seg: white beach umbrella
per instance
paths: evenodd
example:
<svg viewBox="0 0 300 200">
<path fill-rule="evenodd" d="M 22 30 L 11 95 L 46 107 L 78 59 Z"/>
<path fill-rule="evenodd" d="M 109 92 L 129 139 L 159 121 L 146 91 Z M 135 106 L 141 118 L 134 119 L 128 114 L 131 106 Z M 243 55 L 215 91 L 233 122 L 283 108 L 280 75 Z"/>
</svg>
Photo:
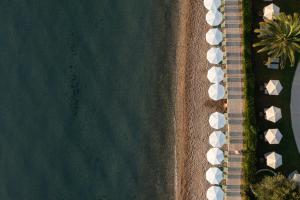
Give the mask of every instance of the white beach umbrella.
<svg viewBox="0 0 300 200">
<path fill-rule="evenodd" d="M 275 169 L 282 165 L 282 156 L 279 154 L 275 152 L 270 152 L 272 153 L 269 153 L 265 155 L 267 166 L 271 167 L 271 168 Z"/>
<path fill-rule="evenodd" d="M 207 52 L 207 60 L 212 64 L 219 64 L 223 59 L 223 53 L 220 48 L 214 47 L 210 48 Z"/>
<path fill-rule="evenodd" d="M 213 186 L 209 187 L 207 191 L 206 196 L 208 200 L 223 200 L 224 198 L 224 193 L 222 189 L 218 186 Z"/>
<path fill-rule="evenodd" d="M 212 148 L 207 152 L 206 156 L 209 163 L 213 165 L 218 165 L 222 164 L 222 163 L 224 159 L 224 155 L 223 151 L 222 151 L 218 148 Z"/>
<path fill-rule="evenodd" d="M 223 179 L 223 173 L 219 168 L 215 167 L 213 167 L 209 168 L 206 172 L 206 180 L 211 184 L 219 184 Z"/>
<path fill-rule="evenodd" d="M 221 31 L 217 28 L 213 28 L 209 30 L 206 34 L 206 41 L 211 45 L 218 45 L 221 41 L 222 43 L 223 37 L 223 35 Z"/>
<path fill-rule="evenodd" d="M 217 10 L 210 10 L 206 15 L 206 22 L 211 26 L 216 26 L 220 25 L 223 20 L 223 17 L 221 13 Z"/>
<path fill-rule="evenodd" d="M 221 5 L 221 0 L 204 0 L 204 5 L 206 9 L 211 10 L 217 10 Z"/>
<path fill-rule="evenodd" d="M 220 148 L 221 147 L 226 143 L 226 137 L 224 133 L 220 131 L 214 131 L 210 134 L 209 138 L 209 142 L 211 146 Z"/>
<path fill-rule="evenodd" d="M 272 3 L 268 5 L 269 6 L 264 7 L 263 11 L 264 13 L 264 18 L 271 20 L 273 19 L 273 16 L 278 16 L 280 12 L 280 8 L 274 4 Z"/>
<path fill-rule="evenodd" d="M 292 175 L 291 179 L 299 185 L 300 183 L 300 174 L 298 173 L 296 173 Z"/>
<path fill-rule="evenodd" d="M 282 136 L 281 132 L 277 129 L 267 129 L 269 130 L 265 133 L 265 137 L 266 141 L 268 141 L 269 144 L 279 144 L 283 136 Z"/>
<path fill-rule="evenodd" d="M 217 112 L 215 112 L 211 114 L 209 118 L 209 123 L 212 128 L 216 129 L 220 129 L 224 127 L 226 123 L 226 119 L 224 114 Z"/>
<path fill-rule="evenodd" d="M 209 97 L 214 100 L 216 101 L 219 100 L 223 99 L 225 95 L 225 90 L 224 86 L 223 86 L 220 84 L 213 84 L 209 87 L 208 91 Z"/>
<path fill-rule="evenodd" d="M 266 86 L 267 91 L 269 95 L 279 95 L 279 94 L 282 90 L 283 88 L 279 80 L 270 80 Z"/>
<path fill-rule="evenodd" d="M 271 108 L 266 109 L 265 113 L 266 115 L 266 120 L 270 121 L 275 123 L 282 118 L 281 109 L 277 107 L 273 106 L 269 107 Z"/>
<path fill-rule="evenodd" d="M 208 80 L 212 83 L 218 83 L 224 80 L 224 74 L 225 74 L 221 67 L 218 67 L 215 66 L 211 67 L 208 71 L 207 76 Z"/>
</svg>

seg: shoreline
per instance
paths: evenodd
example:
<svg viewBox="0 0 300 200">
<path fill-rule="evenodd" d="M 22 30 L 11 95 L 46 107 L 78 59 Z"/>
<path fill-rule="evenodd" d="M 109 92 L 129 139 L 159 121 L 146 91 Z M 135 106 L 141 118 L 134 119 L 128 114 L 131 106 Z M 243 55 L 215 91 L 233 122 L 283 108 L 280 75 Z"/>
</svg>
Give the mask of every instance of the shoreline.
<svg viewBox="0 0 300 200">
<path fill-rule="evenodd" d="M 175 195 L 174 193 L 175 200 L 183 199 L 182 192 L 182 186 L 184 183 L 184 170 L 185 148 L 186 145 L 184 140 L 183 140 L 187 127 L 186 99 L 186 83 L 185 79 L 186 73 L 187 51 L 187 33 L 186 29 L 188 18 L 188 5 L 187 1 L 183 0 L 178 0 L 178 6 L 177 10 L 178 14 L 178 19 L 176 43 L 176 73 L 175 83 L 176 87 L 175 102 L 175 115 L 174 119 L 175 139 L 175 152 L 174 150 L 175 158 L 175 166 L 174 187 Z"/>
</svg>

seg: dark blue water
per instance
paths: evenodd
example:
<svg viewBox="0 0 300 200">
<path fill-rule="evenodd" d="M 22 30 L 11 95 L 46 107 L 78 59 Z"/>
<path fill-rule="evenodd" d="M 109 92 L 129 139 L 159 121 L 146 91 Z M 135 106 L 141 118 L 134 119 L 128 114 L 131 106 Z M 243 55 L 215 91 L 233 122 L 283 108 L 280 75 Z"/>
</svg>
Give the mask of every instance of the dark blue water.
<svg viewBox="0 0 300 200">
<path fill-rule="evenodd" d="M 172 199 L 173 179 L 173 134 L 172 115 L 173 111 L 172 94 L 172 68 L 168 61 L 170 41 L 172 37 L 170 26 L 171 3 L 163 0 L 7 0 L 0 0 L 0 200 L 97 200 Z"/>
</svg>

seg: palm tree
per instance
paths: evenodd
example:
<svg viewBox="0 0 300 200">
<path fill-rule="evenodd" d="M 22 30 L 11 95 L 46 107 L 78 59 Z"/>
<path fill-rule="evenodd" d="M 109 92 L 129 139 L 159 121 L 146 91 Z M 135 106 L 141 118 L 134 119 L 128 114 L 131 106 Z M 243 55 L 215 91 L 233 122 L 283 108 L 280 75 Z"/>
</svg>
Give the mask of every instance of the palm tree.
<svg viewBox="0 0 300 200">
<path fill-rule="evenodd" d="M 261 53 L 265 52 L 269 57 L 274 58 L 280 58 L 281 62 L 280 63 L 281 68 L 284 68 L 288 59 L 292 67 L 295 65 L 295 52 L 300 52 L 300 18 L 298 13 L 294 13 L 293 15 L 286 15 L 285 13 L 281 13 L 277 16 L 276 16 L 271 20 L 265 19 L 265 21 L 260 23 L 260 29 L 255 29 L 255 32 L 259 34 L 257 37 L 261 40 L 253 45 L 253 47 L 262 47 L 256 52 Z"/>
</svg>

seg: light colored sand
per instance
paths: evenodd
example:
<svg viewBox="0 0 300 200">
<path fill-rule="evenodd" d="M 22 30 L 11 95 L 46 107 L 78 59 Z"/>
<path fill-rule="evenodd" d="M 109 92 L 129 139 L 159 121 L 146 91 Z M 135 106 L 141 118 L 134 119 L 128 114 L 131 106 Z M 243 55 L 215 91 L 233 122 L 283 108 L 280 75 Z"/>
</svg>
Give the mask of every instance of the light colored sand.
<svg viewBox="0 0 300 200">
<path fill-rule="evenodd" d="M 209 47 L 205 40 L 205 35 L 209 28 L 205 21 L 205 17 L 207 10 L 204 8 L 203 1 L 187 0 L 181 0 L 181 12 L 179 34 L 179 42 L 177 54 L 178 75 L 176 107 L 176 135 L 177 133 L 176 150 L 177 170 L 176 199 L 181 200 L 202 200 L 206 199 L 206 191 L 209 185 L 205 178 L 205 172 L 210 166 L 206 160 L 206 153 L 209 148 L 208 141 L 208 137 L 212 130 L 208 123 L 209 114 L 216 111 L 223 111 L 223 105 L 221 101 L 217 103 L 210 100 L 207 93 L 208 88 L 210 84 L 206 77 L 207 70 L 211 66 L 206 60 L 206 53 Z"/>
<path fill-rule="evenodd" d="M 299 124 L 300 118 L 300 105 L 299 107 L 300 99 L 300 89 L 299 91 L 300 85 L 300 62 L 299 62 L 295 73 L 293 82 L 292 86 L 291 97 L 291 103 L 290 107 L 291 113 L 292 126 L 295 140 L 297 145 L 298 151 L 300 154 L 300 122 Z"/>
</svg>

